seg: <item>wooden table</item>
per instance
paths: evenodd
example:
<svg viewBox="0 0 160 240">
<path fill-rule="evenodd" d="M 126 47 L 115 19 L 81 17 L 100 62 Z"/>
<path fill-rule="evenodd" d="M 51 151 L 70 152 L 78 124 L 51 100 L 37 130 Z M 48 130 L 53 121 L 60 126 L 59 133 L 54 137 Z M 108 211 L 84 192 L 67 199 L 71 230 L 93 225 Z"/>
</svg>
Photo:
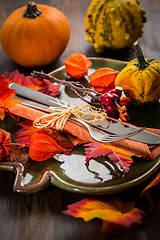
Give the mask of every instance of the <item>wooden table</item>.
<svg viewBox="0 0 160 240">
<path fill-rule="evenodd" d="M 115 232 L 110 236 L 100 235 L 101 221 L 96 219 L 86 223 L 81 219 L 76 219 L 70 216 L 63 215 L 62 211 L 65 210 L 67 205 L 80 200 L 84 197 L 79 194 L 72 193 L 59 189 L 53 186 L 41 192 L 29 195 L 25 195 L 13 192 L 12 189 L 15 177 L 15 174 L 7 171 L 0 171 L 0 239 L 7 240 L 15 239 L 16 240 L 49 240 L 53 239 L 60 240 L 81 239 L 86 240 L 90 239 L 94 240 L 103 239 L 148 240 L 154 240 L 159 239 L 160 231 L 159 223 L 160 221 L 160 193 L 158 185 L 152 192 L 152 197 L 154 204 L 154 212 L 143 218 L 142 224 L 133 224 L 130 229 L 125 229 L 119 233 Z M 65 59 L 71 54 L 78 51 L 85 54 L 90 57 L 94 56 L 111 58 L 128 61 L 135 57 L 135 54 L 132 47 L 117 51 L 107 51 L 100 55 L 95 53 L 92 44 L 85 41 L 84 17 L 87 7 L 91 1 L 89 0 L 40 0 L 39 3 L 44 3 L 55 7 L 62 11 L 69 20 L 71 31 L 70 41 L 63 55 L 54 63 L 48 66 L 41 68 L 44 72 L 49 72 L 63 65 Z M 141 6 L 145 9 L 148 20 L 143 30 L 143 37 L 140 39 L 141 45 L 146 57 L 160 59 L 160 7 L 159 0 L 141 0 Z M 17 8 L 27 4 L 27 1 L 0 0 L 0 28 L 9 14 L 11 14 Z M 22 73 L 26 74 L 30 74 L 33 69 L 27 69 L 19 66 L 8 58 L 0 46 L 0 74 L 6 71 L 11 72 L 17 69 Z M 139 189 L 132 189 L 132 194 Z M 123 196 L 127 196 L 127 192 Z"/>
</svg>

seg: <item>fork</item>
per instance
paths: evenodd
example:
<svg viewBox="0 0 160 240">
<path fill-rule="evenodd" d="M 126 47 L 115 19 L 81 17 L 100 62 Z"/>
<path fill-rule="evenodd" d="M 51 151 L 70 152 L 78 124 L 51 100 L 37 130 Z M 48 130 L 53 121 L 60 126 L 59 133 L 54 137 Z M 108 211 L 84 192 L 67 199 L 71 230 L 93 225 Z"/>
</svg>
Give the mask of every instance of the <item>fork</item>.
<svg viewBox="0 0 160 240">
<path fill-rule="evenodd" d="M 124 134 L 117 134 L 111 133 L 101 129 L 97 126 L 93 125 L 92 126 L 84 121 L 76 118 L 69 118 L 84 125 L 87 129 L 91 137 L 96 141 L 105 143 L 109 143 L 117 141 L 128 138 L 137 134 L 145 129 L 146 128 L 142 128 L 134 131 L 130 133 Z"/>
<path fill-rule="evenodd" d="M 103 129 L 96 125 L 92 125 L 82 120 L 76 118 L 70 117 L 71 120 L 75 121 L 80 123 L 86 127 L 91 137 L 96 141 L 105 143 L 109 143 L 117 141 L 128 138 L 135 135 L 144 130 L 144 128 L 139 129 L 131 132 L 131 133 L 122 134 L 118 134 L 112 133 L 108 131 L 105 129 Z M 33 107 L 36 109 L 41 110 L 45 112 L 52 113 L 53 111 L 47 106 L 43 104 L 36 102 L 33 101 L 20 96 L 17 96 L 17 95 L 13 98 L 19 99 L 23 99 L 23 101 L 19 103 L 32 107 Z M 57 105 L 59 104 L 57 103 L 56 103 Z M 64 107 L 65 109 L 65 104 Z"/>
<path fill-rule="evenodd" d="M 13 83 L 11 84 L 10 85 L 10 89 L 16 89 L 16 96 L 13 98 L 23 99 L 22 103 L 21 101 L 20 103 L 31 107 L 37 109 L 50 113 L 53 112 L 48 106 L 56 107 L 60 105 L 59 104 L 65 108 L 66 108 L 66 104 L 62 101 L 57 102 L 55 98 L 52 97 L 47 95 L 33 90 L 25 87 L 18 84 Z M 75 118 L 70 118 L 73 120 L 78 122 L 82 124 L 87 128 L 89 132 L 91 137 L 96 141 L 100 142 L 109 143 L 121 140 L 135 135 L 144 130 L 144 128 L 139 129 L 131 132 L 131 133 L 122 134 L 118 134 L 112 133 L 106 130 L 101 128 L 96 125 L 92 125 L 82 120 Z"/>
</svg>

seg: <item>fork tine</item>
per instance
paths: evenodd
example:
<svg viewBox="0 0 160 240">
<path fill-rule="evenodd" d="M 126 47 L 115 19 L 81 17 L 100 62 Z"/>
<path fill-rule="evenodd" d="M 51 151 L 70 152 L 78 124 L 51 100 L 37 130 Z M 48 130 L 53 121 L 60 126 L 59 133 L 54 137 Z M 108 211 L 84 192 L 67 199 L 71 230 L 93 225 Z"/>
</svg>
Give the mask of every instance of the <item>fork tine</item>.
<svg viewBox="0 0 160 240">
<path fill-rule="evenodd" d="M 141 128 L 143 129 L 139 129 L 133 132 L 125 134 L 117 135 L 108 134 L 106 137 L 107 138 L 102 139 L 103 142 L 113 142 L 128 138 L 137 134 L 144 130 L 146 128 Z"/>
</svg>

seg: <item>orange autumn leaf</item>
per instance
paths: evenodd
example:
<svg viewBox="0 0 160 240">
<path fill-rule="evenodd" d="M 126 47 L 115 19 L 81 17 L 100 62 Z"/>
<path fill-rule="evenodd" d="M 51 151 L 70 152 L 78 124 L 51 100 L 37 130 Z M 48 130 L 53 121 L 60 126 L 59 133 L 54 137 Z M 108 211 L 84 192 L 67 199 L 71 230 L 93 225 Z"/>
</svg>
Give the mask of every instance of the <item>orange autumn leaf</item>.
<svg viewBox="0 0 160 240">
<path fill-rule="evenodd" d="M 104 68 L 100 68 L 98 69 L 90 75 L 89 79 L 90 81 L 90 85 L 94 87 L 94 91 L 95 90 L 98 92 L 104 92 L 109 90 L 115 87 L 114 81 L 119 72 L 110 68 L 106 68 L 108 67 Z"/>
<path fill-rule="evenodd" d="M 78 79 L 88 75 L 88 69 L 91 67 L 92 63 L 85 55 L 77 52 L 68 57 L 68 58 L 65 62 L 65 69 L 68 76 L 73 78 Z"/>
<path fill-rule="evenodd" d="M 7 156 L 8 154 L 9 156 L 10 150 L 10 146 L 11 142 L 10 133 L 2 129 L 0 129 L 0 160 L 1 160 Z"/>
<path fill-rule="evenodd" d="M 77 218 L 83 218 L 85 222 L 86 221 L 89 221 L 95 218 L 100 218 L 103 222 L 103 224 L 102 231 L 105 231 L 110 230 L 111 226 L 113 227 L 114 226 L 119 225 L 123 227 L 128 228 L 133 224 L 131 223 L 141 223 L 142 217 L 144 213 L 139 209 L 135 208 L 135 203 L 133 202 L 123 202 L 118 199 L 114 197 L 108 197 L 107 200 L 89 199 L 84 199 L 76 203 L 66 206 L 69 208 L 66 210 L 62 212 L 65 214 L 70 215 Z"/>
<path fill-rule="evenodd" d="M 49 95 L 53 97 L 55 97 L 59 94 L 60 84 L 54 84 L 50 82 L 50 81 L 46 79 L 40 80 L 36 78 L 34 78 L 30 76 L 25 76 L 22 74 L 20 74 L 18 70 L 13 71 L 15 72 L 10 73 L 6 72 L 2 75 L 8 83 L 8 84 L 15 83 L 19 84 L 32 89 L 43 93 Z"/>
<path fill-rule="evenodd" d="M 29 154 L 30 158 L 36 161 L 44 161 L 52 157 L 57 154 L 65 151 L 65 149 L 64 149 L 58 145 L 54 139 L 46 133 L 39 131 L 41 132 L 36 132 L 31 135 L 30 140 L 31 144 L 29 150 Z"/>
<path fill-rule="evenodd" d="M 101 156 L 106 156 L 112 161 L 116 164 L 120 166 L 125 172 L 128 172 L 130 165 L 133 161 L 131 157 L 133 156 L 133 154 L 127 151 L 113 145 L 106 145 L 101 143 L 95 142 L 93 143 L 86 144 L 84 145 L 85 147 L 86 161 L 88 161 L 92 158 L 95 158 Z"/>
<path fill-rule="evenodd" d="M 160 183 L 160 171 L 152 180 L 145 188 L 142 192 L 142 194 L 146 194 L 149 189 L 155 186 Z"/>
<path fill-rule="evenodd" d="M 3 77 L 0 77 L 0 118 L 2 121 L 5 117 L 5 111 L 8 111 L 10 113 L 8 109 L 9 108 L 14 105 L 22 101 L 23 100 L 17 99 L 13 99 L 13 98 L 15 95 L 15 90 L 11 89 L 9 89 L 8 84 L 4 79 Z"/>
</svg>

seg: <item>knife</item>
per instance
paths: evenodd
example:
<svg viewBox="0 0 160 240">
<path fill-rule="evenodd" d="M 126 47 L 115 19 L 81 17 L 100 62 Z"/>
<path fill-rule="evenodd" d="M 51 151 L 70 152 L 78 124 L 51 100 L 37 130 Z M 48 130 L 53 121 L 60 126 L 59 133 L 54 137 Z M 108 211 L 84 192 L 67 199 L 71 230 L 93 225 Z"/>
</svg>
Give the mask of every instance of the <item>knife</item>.
<svg viewBox="0 0 160 240">
<path fill-rule="evenodd" d="M 65 107 L 71 104 L 66 103 L 63 101 L 42 93 L 23 86 L 15 83 L 13 83 L 9 85 L 10 90 L 11 89 L 15 89 L 16 94 L 14 98 L 20 99 L 24 99 L 20 103 L 36 109 L 38 110 L 42 110 L 48 113 L 54 112 L 49 108 L 49 106 L 58 107 L 60 102 L 62 107 Z M 103 121 L 96 122 L 90 125 L 95 125 L 107 132 L 108 131 L 112 133 L 119 134 L 125 134 L 130 133 L 140 128 L 133 126 L 127 123 L 121 122 L 117 120 L 113 122 L 109 122 L 109 128 L 108 126 L 108 122 L 107 120 L 102 122 Z M 129 137 L 129 139 L 140 142 L 148 144 L 160 144 L 160 136 L 156 134 L 155 134 L 144 130 L 139 133 L 131 137 Z"/>
</svg>

